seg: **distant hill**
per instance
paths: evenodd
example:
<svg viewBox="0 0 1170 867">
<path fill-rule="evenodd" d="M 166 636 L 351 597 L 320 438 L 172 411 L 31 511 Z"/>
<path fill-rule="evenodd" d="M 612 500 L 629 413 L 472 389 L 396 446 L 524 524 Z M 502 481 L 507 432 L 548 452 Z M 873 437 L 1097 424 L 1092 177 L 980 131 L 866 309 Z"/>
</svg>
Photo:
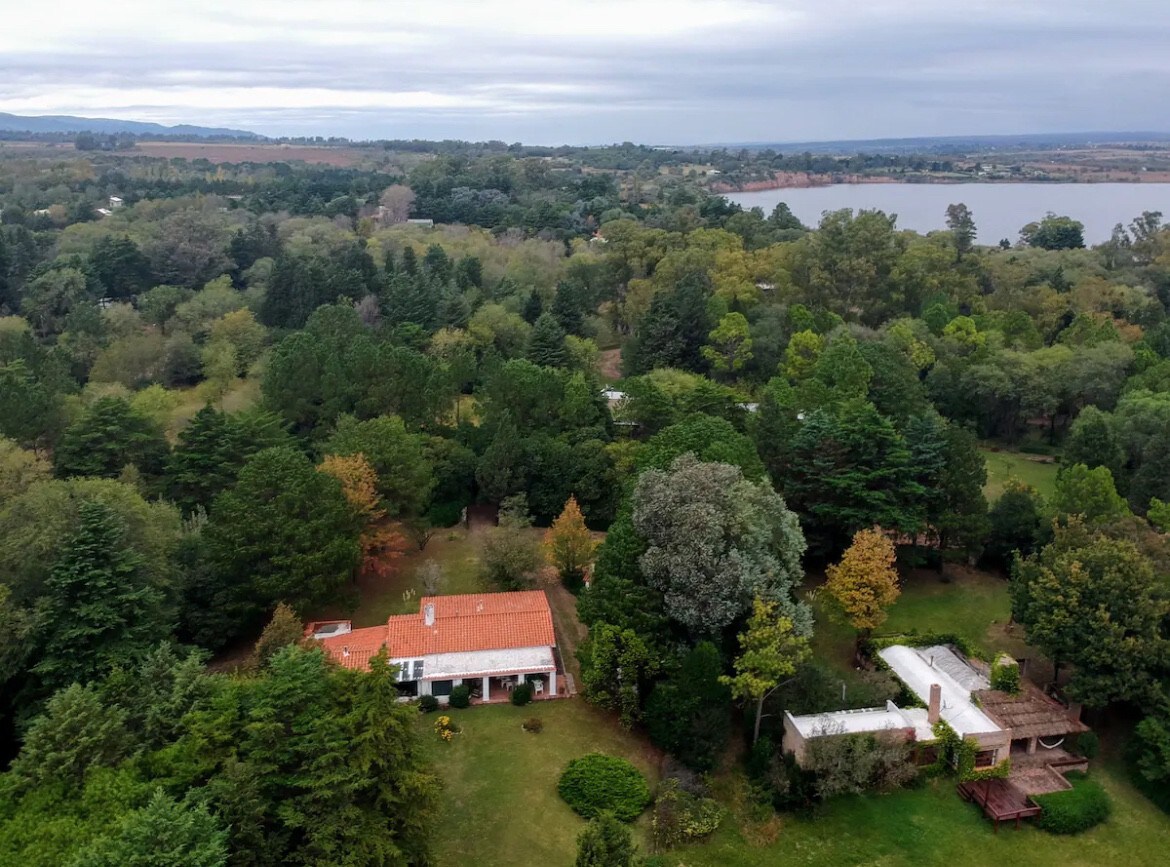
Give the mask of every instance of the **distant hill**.
<svg viewBox="0 0 1170 867">
<path fill-rule="evenodd" d="M 227 128 L 212 128 L 185 124 L 170 126 L 155 123 L 103 118 L 89 118 L 74 116 L 22 116 L 0 112 L 0 132 L 54 133 L 72 133 L 85 131 L 106 134 L 163 135 L 173 136 L 261 138 L 253 132 Z"/>
<path fill-rule="evenodd" d="M 756 150 L 770 149 L 785 153 L 807 152 L 822 154 L 844 154 L 871 153 L 916 154 L 936 152 L 954 153 L 1024 148 L 1070 148 L 1100 146 L 1109 144 L 1170 143 L 1170 133 L 1143 131 L 1105 131 L 1097 132 L 921 137 L 801 142 L 761 142 L 720 144 L 715 146 Z"/>
</svg>

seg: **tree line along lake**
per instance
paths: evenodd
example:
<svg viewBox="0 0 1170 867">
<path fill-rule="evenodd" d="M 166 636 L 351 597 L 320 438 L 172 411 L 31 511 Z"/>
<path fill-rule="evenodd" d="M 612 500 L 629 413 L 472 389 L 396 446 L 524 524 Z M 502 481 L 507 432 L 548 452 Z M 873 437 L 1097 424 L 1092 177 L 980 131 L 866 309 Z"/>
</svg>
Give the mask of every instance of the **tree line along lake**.
<svg viewBox="0 0 1170 867">
<path fill-rule="evenodd" d="M 848 208 L 856 210 L 878 210 L 897 215 L 897 227 L 924 233 L 945 228 L 945 211 L 949 204 L 963 202 L 971 209 L 976 225 L 979 244 L 995 244 L 1005 238 L 1014 243 L 1023 225 L 1040 219 L 1049 211 L 1083 222 L 1086 245 L 1099 244 L 1109 239 L 1116 223 L 1127 224 L 1144 211 L 1159 211 L 1170 216 L 1170 183 L 981 183 L 947 184 L 872 183 L 832 185 L 804 188 L 787 188 L 727 194 L 728 199 L 746 208 L 761 207 L 767 216 L 779 202 L 786 202 L 794 215 L 811 228 L 816 226 L 824 212 Z"/>
</svg>

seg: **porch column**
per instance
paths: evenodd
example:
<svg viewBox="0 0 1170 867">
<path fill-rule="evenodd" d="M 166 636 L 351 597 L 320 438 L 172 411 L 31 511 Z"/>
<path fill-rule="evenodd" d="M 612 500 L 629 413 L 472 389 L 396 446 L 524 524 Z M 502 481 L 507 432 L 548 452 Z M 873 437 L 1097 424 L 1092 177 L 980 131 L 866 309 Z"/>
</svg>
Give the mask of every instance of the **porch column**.
<svg viewBox="0 0 1170 867">
<path fill-rule="evenodd" d="M 1037 743 L 1038 739 L 1035 737 L 1033 737 L 1028 740 L 1027 747 L 1027 754 L 1032 755 L 1036 753 L 1037 747 Z"/>
<path fill-rule="evenodd" d="M 557 687 L 557 676 L 555 670 L 549 673 L 549 693 L 550 697 L 555 696 Z"/>
<path fill-rule="evenodd" d="M 517 675 L 517 679 L 516 683 L 519 685 L 525 683 L 525 674 L 522 673 Z"/>
<path fill-rule="evenodd" d="M 490 677 L 484 676 L 482 679 L 482 701 L 486 703 L 490 700 Z"/>
</svg>

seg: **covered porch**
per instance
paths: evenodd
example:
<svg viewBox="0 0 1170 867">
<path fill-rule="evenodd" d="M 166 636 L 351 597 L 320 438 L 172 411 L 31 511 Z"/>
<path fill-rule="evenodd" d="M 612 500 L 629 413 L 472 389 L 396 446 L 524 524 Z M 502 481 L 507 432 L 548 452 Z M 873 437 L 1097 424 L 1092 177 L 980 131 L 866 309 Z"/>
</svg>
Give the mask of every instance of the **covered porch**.
<svg viewBox="0 0 1170 867">
<path fill-rule="evenodd" d="M 426 660 L 426 676 L 421 685 L 423 693 L 433 695 L 445 702 L 454 688 L 462 685 L 469 687 L 473 703 L 510 702 L 512 691 L 521 684 L 531 684 L 533 700 L 558 697 L 563 687 L 551 646 L 513 649 L 433 655 Z"/>
<path fill-rule="evenodd" d="M 519 673 L 503 675 L 487 675 L 463 680 L 471 688 L 472 704 L 502 703 L 511 701 L 512 692 L 520 684 L 529 684 L 532 688 L 531 697 L 533 701 L 562 697 L 564 693 L 563 678 L 554 671 Z"/>
</svg>

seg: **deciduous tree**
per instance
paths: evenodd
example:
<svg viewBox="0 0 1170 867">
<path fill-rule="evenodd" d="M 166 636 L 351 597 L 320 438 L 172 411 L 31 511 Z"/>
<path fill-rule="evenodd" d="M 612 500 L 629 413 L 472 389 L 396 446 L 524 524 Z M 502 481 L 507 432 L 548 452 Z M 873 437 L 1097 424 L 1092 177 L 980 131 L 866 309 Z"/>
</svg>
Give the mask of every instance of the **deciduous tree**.
<svg viewBox="0 0 1170 867">
<path fill-rule="evenodd" d="M 640 477 L 633 495 L 633 524 L 648 546 L 638 562 L 648 583 L 664 593 L 667 613 L 695 635 L 714 635 L 750 608 L 752 597 L 762 596 L 774 602 L 805 632 L 811 626 L 807 608 L 793 599 L 792 590 L 802 575 L 801 558 L 806 546 L 797 518 L 768 484 L 748 482 L 738 468 L 726 464 L 702 463 L 690 454 L 676 458 L 669 471 L 647 470 Z"/>
<path fill-rule="evenodd" d="M 895 565 L 896 556 L 893 544 L 887 536 L 877 529 L 859 530 L 839 563 L 828 566 L 825 589 L 835 601 L 860 637 L 870 633 L 885 621 L 889 608 L 900 595 L 899 578 Z"/>
<path fill-rule="evenodd" d="M 807 637 L 797 632 L 791 619 L 780 614 L 777 604 L 757 598 L 752 603 L 752 613 L 745 630 L 739 634 L 740 653 L 734 661 L 735 675 L 722 678 L 735 697 L 746 702 L 755 702 L 756 706 L 753 730 L 753 744 L 759 740 L 764 704 L 768 697 L 796 673 L 797 669 L 811 654 Z"/>
<path fill-rule="evenodd" d="M 1027 640 L 1045 652 L 1058 669 L 1069 663 L 1073 670 L 1067 687 L 1071 695 L 1089 705 L 1102 706 L 1116 700 L 1146 700 L 1168 645 L 1161 629 L 1170 607 L 1150 561 L 1130 542 L 1093 533 L 1077 519 L 1071 519 L 1067 527 L 1057 527 L 1054 540 L 1036 554 L 1019 562 L 1011 584 L 1013 616 L 1025 626 Z"/>
<path fill-rule="evenodd" d="M 544 542 L 550 560 L 558 570 L 562 581 L 571 586 L 579 585 L 583 577 L 585 569 L 591 562 L 598 543 L 590 535 L 575 497 L 571 496 L 560 514 L 545 535 Z"/>
<path fill-rule="evenodd" d="M 381 507 L 378 489 L 378 476 L 362 452 L 349 455 L 326 455 L 319 467 L 321 471 L 333 476 L 341 483 L 344 496 L 361 521 L 362 530 L 359 542 L 362 552 L 362 572 L 384 577 L 388 573 L 391 561 L 400 556 L 406 550 L 406 540 L 399 530 L 387 522 L 386 511 Z"/>
</svg>

